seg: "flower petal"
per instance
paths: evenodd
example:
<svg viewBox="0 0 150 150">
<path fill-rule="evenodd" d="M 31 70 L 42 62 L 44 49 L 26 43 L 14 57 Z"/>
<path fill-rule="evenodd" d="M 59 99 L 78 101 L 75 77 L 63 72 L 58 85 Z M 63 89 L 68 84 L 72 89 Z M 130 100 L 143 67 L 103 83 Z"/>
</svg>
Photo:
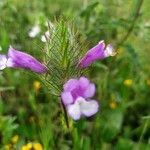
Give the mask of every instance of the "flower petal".
<svg viewBox="0 0 150 150">
<path fill-rule="evenodd" d="M 113 56 L 117 54 L 116 53 L 114 50 L 112 45 L 110 44 L 108 44 L 104 52 L 105 57 Z"/>
<path fill-rule="evenodd" d="M 62 101 L 64 105 L 67 105 L 73 103 L 73 98 L 70 92 L 63 92 L 61 95 Z"/>
<path fill-rule="evenodd" d="M 104 55 L 104 51 L 105 45 L 104 41 L 100 41 L 97 45 L 89 50 L 81 60 L 79 63 L 79 66 L 83 68 L 88 67 L 90 64 L 99 59 L 103 59 L 105 56 Z"/>
<path fill-rule="evenodd" d="M 14 63 L 12 59 L 10 58 L 8 58 L 7 62 L 6 66 L 7 64 L 7 67 L 14 67 L 15 64 Z"/>
<path fill-rule="evenodd" d="M 23 52 L 21 52 L 12 48 L 13 47 L 10 47 L 8 53 L 8 58 L 12 61 L 10 62 L 14 65 L 10 67 L 12 67 L 28 69 L 35 72 L 40 73 L 45 73 L 47 71 L 46 67 L 33 57 L 30 55 Z"/>
<path fill-rule="evenodd" d="M 39 34 L 40 30 L 40 29 L 39 25 L 35 25 L 35 27 L 34 25 L 29 33 L 28 32 L 29 37 L 33 38 L 37 36 Z"/>
<path fill-rule="evenodd" d="M 81 115 L 82 114 L 88 117 L 89 117 L 93 115 L 98 112 L 98 110 L 99 106 L 97 101 L 93 100 L 86 101 L 85 99 L 81 98 L 77 100 L 80 106 Z"/>
<path fill-rule="evenodd" d="M 79 80 L 79 84 L 81 88 L 85 90 L 88 86 L 89 86 L 90 82 L 86 77 L 80 77 Z"/>
<path fill-rule="evenodd" d="M 94 96 L 96 90 L 95 85 L 96 84 L 91 83 L 87 88 L 84 93 L 84 97 L 86 98 L 90 98 Z"/>
<path fill-rule="evenodd" d="M 0 70 L 2 70 L 6 68 L 7 67 L 6 63 L 7 65 L 7 56 L 5 55 L 0 55 Z"/>
<path fill-rule="evenodd" d="M 65 85 L 64 83 L 64 90 L 69 92 L 76 88 L 78 85 L 78 80 L 76 79 L 70 79 L 70 81 L 69 79 Z"/>
<path fill-rule="evenodd" d="M 78 103 L 73 103 L 75 104 L 68 105 L 67 110 L 68 114 L 71 118 L 75 120 L 79 120 L 81 116 L 80 108 Z"/>
</svg>

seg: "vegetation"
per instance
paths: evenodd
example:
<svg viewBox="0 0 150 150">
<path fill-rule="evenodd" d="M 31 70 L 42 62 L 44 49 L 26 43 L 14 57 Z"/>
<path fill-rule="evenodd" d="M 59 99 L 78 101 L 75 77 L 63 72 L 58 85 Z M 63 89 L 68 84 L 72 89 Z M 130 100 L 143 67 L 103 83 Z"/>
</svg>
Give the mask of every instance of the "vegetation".
<svg viewBox="0 0 150 150">
<path fill-rule="evenodd" d="M 99 100 L 100 110 L 95 116 L 88 118 L 83 118 L 78 121 L 74 121 L 69 117 L 69 129 L 65 121 L 63 108 L 60 101 L 54 92 L 48 89 L 50 85 L 46 86 L 42 76 L 38 76 L 28 71 L 8 68 L 0 72 L 0 149 L 5 150 L 27 150 L 31 149 L 38 150 L 67 150 L 71 149 L 76 150 L 108 150 L 112 149 L 117 150 L 148 150 L 150 146 L 150 104 L 149 100 L 150 94 L 150 71 L 149 67 L 150 61 L 149 57 L 150 53 L 150 25 L 149 0 L 113 0 L 109 1 L 103 0 L 100 1 L 96 0 L 42 0 L 0 0 L 0 55 L 8 52 L 9 45 L 35 56 L 38 60 L 42 60 L 44 54 L 42 52 L 46 44 L 41 41 L 41 36 L 49 29 L 50 23 L 47 27 L 46 22 L 49 21 L 53 24 L 63 21 L 71 26 L 77 34 L 76 42 L 83 47 L 83 50 L 88 49 L 95 45 L 101 40 L 105 40 L 106 43 L 112 43 L 117 52 L 116 56 L 108 58 L 104 60 L 95 62 L 86 73 L 90 80 L 96 84 L 96 94 L 95 99 Z M 52 86 L 60 84 L 61 79 L 57 82 L 55 67 L 49 78 L 52 82 Z M 35 36 L 31 36 L 31 32 L 36 25 L 41 29 Z M 61 35 L 58 33 L 53 39 L 52 43 L 55 47 L 55 37 L 57 44 L 61 39 Z M 79 72 L 70 72 L 75 74 Z"/>
</svg>

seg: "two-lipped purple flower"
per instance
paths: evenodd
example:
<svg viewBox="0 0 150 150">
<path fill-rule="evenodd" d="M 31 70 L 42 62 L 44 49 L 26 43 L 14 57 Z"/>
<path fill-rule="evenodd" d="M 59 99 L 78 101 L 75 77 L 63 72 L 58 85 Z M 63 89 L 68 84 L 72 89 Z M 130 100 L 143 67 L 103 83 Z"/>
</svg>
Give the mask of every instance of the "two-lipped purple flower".
<svg viewBox="0 0 150 150">
<path fill-rule="evenodd" d="M 7 67 L 17 68 L 21 68 L 28 69 L 35 72 L 40 73 L 44 73 L 47 71 L 46 67 L 42 64 L 36 59 L 30 55 L 20 51 L 16 50 L 11 47 L 10 47 L 7 55 L 0 55 L 0 70 L 2 70 Z M 113 49 L 112 45 L 110 44 L 105 47 L 105 45 L 104 41 L 100 41 L 95 47 L 91 48 L 79 62 L 78 65 L 78 67 L 85 68 L 87 67 L 97 60 L 100 60 L 110 56 L 114 56 L 116 54 Z"/>
<path fill-rule="evenodd" d="M 92 99 L 90 99 L 94 96 L 95 92 L 95 85 L 88 80 L 88 79 L 84 77 L 80 77 L 79 79 L 71 79 L 66 82 L 68 83 L 65 83 L 63 88 L 64 90 L 61 95 L 62 101 L 65 106 L 69 116 L 75 120 L 77 120 L 81 118 L 83 116 L 89 117 L 97 113 L 99 106 L 97 101 Z"/>
<path fill-rule="evenodd" d="M 2 70 L 6 68 L 6 67 L 17 68 L 21 68 L 30 70 L 37 73 L 45 73 L 47 71 L 46 66 L 42 64 L 36 59 L 30 55 L 20 51 L 13 49 L 10 45 L 9 51 L 8 49 L 8 54 L 6 55 L 0 55 L 0 70 Z"/>
<path fill-rule="evenodd" d="M 79 79 L 71 79 L 65 83 L 63 89 L 64 89 L 61 95 L 62 101 L 66 108 L 68 114 L 72 119 L 77 120 L 81 118 L 82 116 L 89 117 L 93 115 L 98 112 L 99 106 L 98 102 L 96 100 L 90 99 L 94 96 L 95 92 L 95 85 L 88 80 L 88 79 L 84 77 L 80 77 Z M 91 48 L 79 62 L 78 65 L 78 67 L 82 68 L 86 68 L 87 67 L 97 60 L 101 60 L 110 56 L 114 56 L 116 53 L 113 48 L 111 44 L 110 44 L 106 46 L 105 45 L 104 41 L 100 41 L 95 47 Z"/>
<path fill-rule="evenodd" d="M 108 44 L 106 47 L 104 41 L 100 41 L 96 46 L 90 49 L 80 61 L 78 65 L 79 67 L 84 68 L 88 67 L 90 65 L 97 60 L 101 60 L 105 58 L 111 56 L 113 56 L 117 53 L 115 52 L 114 51 L 114 50 L 111 44 Z"/>
</svg>

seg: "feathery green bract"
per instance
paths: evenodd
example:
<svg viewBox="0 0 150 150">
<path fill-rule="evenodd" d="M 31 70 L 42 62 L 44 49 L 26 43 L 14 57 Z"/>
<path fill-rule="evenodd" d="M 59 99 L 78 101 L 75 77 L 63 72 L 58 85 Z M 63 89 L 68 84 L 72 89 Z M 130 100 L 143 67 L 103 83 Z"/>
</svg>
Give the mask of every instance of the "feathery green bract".
<svg viewBox="0 0 150 150">
<path fill-rule="evenodd" d="M 51 90 L 52 94 L 59 95 L 62 89 L 63 85 L 68 79 L 80 76 L 84 72 L 78 66 L 78 64 L 85 51 L 83 39 L 81 37 L 72 25 L 63 21 L 59 21 L 61 22 L 57 22 L 54 26 L 49 26 L 49 31 L 50 35 L 47 39 L 45 50 L 45 60 L 48 71 L 46 75 L 44 77 L 45 82 L 49 89 Z"/>
</svg>

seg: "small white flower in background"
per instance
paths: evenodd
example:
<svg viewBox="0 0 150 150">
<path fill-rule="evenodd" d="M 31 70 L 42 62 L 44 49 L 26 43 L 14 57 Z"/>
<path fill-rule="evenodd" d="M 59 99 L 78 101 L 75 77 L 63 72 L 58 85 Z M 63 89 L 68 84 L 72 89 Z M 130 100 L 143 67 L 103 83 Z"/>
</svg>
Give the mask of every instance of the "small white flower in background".
<svg viewBox="0 0 150 150">
<path fill-rule="evenodd" d="M 49 37 L 50 39 L 50 35 L 49 31 L 46 31 L 44 35 L 41 36 L 41 40 L 42 42 L 46 42 Z"/>
<path fill-rule="evenodd" d="M 32 27 L 28 34 L 30 36 L 28 37 L 34 38 L 40 33 L 40 29 L 39 25 L 36 25 Z"/>
</svg>

